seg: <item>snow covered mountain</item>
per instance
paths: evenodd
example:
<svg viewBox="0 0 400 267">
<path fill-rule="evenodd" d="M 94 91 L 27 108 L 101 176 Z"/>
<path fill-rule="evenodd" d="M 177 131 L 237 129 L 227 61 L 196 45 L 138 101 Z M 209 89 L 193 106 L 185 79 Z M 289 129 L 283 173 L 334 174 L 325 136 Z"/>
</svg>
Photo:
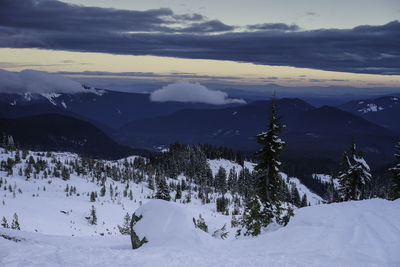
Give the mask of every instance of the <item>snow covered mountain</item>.
<svg viewBox="0 0 400 267">
<path fill-rule="evenodd" d="M 392 129 L 400 133 L 400 97 L 396 96 L 386 96 L 381 98 L 358 100 L 349 102 L 339 106 L 339 108 L 352 113 L 360 116 L 370 121 L 389 129 Z"/>
<path fill-rule="evenodd" d="M 85 85 L 81 92 L 67 93 L 63 92 L 37 93 L 26 92 L 20 93 L 0 93 L 0 117 L 11 118 L 52 113 L 63 114 L 83 119 L 89 120 L 97 125 L 100 123 L 107 127 L 119 127 L 133 120 L 141 119 L 170 114 L 176 111 L 188 108 L 193 108 L 210 109 L 220 107 L 215 105 L 196 103 L 166 102 L 154 102 L 150 100 L 150 94 L 144 94 L 120 92 L 91 88 Z M 223 105 L 224 106 L 237 106 L 237 104 Z"/>
</svg>

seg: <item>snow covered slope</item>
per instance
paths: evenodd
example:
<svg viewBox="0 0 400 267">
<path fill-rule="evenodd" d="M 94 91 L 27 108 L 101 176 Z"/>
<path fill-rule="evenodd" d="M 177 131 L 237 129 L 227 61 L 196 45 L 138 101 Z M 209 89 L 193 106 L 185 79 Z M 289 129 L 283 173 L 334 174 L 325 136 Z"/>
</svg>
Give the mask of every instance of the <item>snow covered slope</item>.
<svg viewBox="0 0 400 267">
<path fill-rule="evenodd" d="M 209 238 L 196 228 L 190 228 L 189 220 L 177 221 L 188 214 L 187 208 L 176 204 L 151 202 L 141 208 L 144 217 L 142 221 L 148 234 L 153 230 L 157 235 L 155 240 L 134 251 L 130 249 L 129 238 L 124 236 L 108 237 L 72 237 L 50 236 L 41 234 L 1 229 L 0 235 L 13 236 L 21 241 L 15 242 L 0 237 L 0 266 L 201 266 L 400 266 L 400 254 L 397 250 L 400 246 L 400 200 L 391 202 L 379 199 L 314 206 L 298 209 L 294 218 L 287 227 L 281 228 L 276 231 L 264 233 L 259 237 L 225 241 Z M 156 212 L 160 212 L 157 222 L 154 222 Z M 169 240 L 174 241 L 173 245 L 169 245 Z M 166 227 L 164 232 L 161 227 Z"/>
<path fill-rule="evenodd" d="M 26 152 L 19 163 L 14 166 L 11 174 L 6 171 L 8 162 L 16 157 L 16 152 L 0 149 L 1 170 L 0 219 L 4 216 L 11 223 L 14 213 L 18 214 L 21 231 L 0 228 L 0 266 L 194 266 L 400 266 L 400 256 L 398 250 L 400 243 L 400 200 L 392 202 L 378 199 L 299 208 L 287 227 L 269 227 L 259 238 L 235 237 L 238 227 L 231 224 L 234 202 L 228 204 L 229 216 L 216 211 L 215 199 L 221 195 L 215 192 L 209 194 L 210 203 L 202 203 L 193 183 L 190 190 L 182 190 L 182 198 L 169 202 L 152 199 L 156 191 L 148 187 L 149 175 L 138 172 L 132 164 L 138 157 L 131 157 L 115 161 L 86 161 L 86 164 L 93 165 L 93 173 L 79 168 L 81 158 L 71 153 L 50 153 Z M 122 225 L 125 214 L 135 212 L 144 216 L 134 227 L 140 237 L 146 236 L 149 242 L 137 250 L 132 251 L 129 237 L 119 232 L 118 225 Z M 288 185 L 295 184 L 300 194 L 306 194 L 310 204 L 321 204 L 321 199 L 310 191 L 296 179 L 280 173 Z M 214 174 L 222 165 L 228 172 L 234 165 L 238 172 L 241 167 L 235 163 L 224 160 L 209 160 L 209 164 Z M 208 227 L 207 233 L 195 227 L 193 220 L 201 215 Z M 225 225 L 229 236 L 224 240 L 212 237 L 213 233 Z M 87 219 L 92 205 L 97 211 L 97 225 L 90 224 Z M 63 173 L 56 175 L 57 169 L 70 169 L 70 179 L 63 180 Z M 25 175 L 29 160 L 36 162 L 29 178 Z M 180 174 L 177 179 L 167 179 L 170 184 L 187 179 Z M 133 174 L 137 177 L 144 175 L 141 180 L 123 180 Z M 93 202 L 90 197 L 93 191 L 99 194 Z M 253 164 L 245 163 L 246 167 L 252 170 Z M 102 172 L 98 174 L 97 166 L 101 164 Z M 102 194 L 103 182 L 107 192 Z M 224 195 L 231 200 L 231 193 Z M 170 197 L 176 196 L 173 190 Z M 46 164 L 45 170 L 40 168 Z"/>
</svg>

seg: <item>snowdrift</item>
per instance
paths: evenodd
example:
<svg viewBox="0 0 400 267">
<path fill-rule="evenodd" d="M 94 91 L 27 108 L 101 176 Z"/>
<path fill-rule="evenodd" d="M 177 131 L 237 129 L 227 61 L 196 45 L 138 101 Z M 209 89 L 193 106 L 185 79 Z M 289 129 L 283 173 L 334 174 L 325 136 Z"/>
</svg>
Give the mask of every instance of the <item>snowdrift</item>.
<svg viewBox="0 0 400 267">
<path fill-rule="evenodd" d="M 210 241 L 211 237 L 207 234 L 199 229 L 196 228 L 185 206 L 170 202 L 155 199 L 150 201 L 139 208 L 134 212 L 137 216 L 141 215 L 144 217 L 134 226 L 134 230 L 141 239 L 145 236 L 148 241 L 150 246 L 192 246 L 198 246 Z"/>
<path fill-rule="evenodd" d="M 135 211 L 137 215 L 142 213 L 143 217 L 135 227 L 137 234 L 148 237 L 149 243 L 136 250 L 130 249 L 130 241 L 127 236 L 113 237 L 75 237 L 55 236 L 0 229 L 0 235 L 4 233 L 26 239 L 17 243 L 0 237 L 0 266 L 205 266 L 363 266 L 400 266 L 400 200 L 390 201 L 378 199 L 314 206 L 299 209 L 288 226 L 272 232 L 267 232 L 256 238 L 251 237 L 222 241 L 214 238 L 194 227 L 190 214 L 190 209 L 178 204 L 153 199 Z"/>
</svg>

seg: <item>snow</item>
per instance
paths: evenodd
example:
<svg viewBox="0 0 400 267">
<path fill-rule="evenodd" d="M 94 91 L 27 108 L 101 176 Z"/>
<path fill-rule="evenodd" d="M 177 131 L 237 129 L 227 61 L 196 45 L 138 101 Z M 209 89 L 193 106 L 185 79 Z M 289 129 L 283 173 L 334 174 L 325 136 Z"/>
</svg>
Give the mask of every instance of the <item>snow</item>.
<svg viewBox="0 0 400 267">
<path fill-rule="evenodd" d="M 400 246 L 400 212 L 400 200 L 394 201 L 373 199 L 361 201 L 339 203 L 315 206 L 298 209 L 295 216 L 286 227 L 271 232 L 267 232 L 256 238 L 247 238 L 226 240 L 212 239 L 190 225 L 183 207 L 169 203 L 150 202 L 139 210 L 143 213 L 142 225 L 152 223 L 142 228 L 153 240 L 136 250 L 131 250 L 129 236 L 103 237 L 64 237 L 1 229 L 0 233 L 23 239 L 18 243 L 0 238 L 0 266 L 202 266 L 400 266 L 400 254 L 397 250 Z M 151 229 L 158 233 L 157 237 L 152 238 Z M 182 233 L 178 230 L 182 226 Z"/>
<path fill-rule="evenodd" d="M 366 106 L 367 107 L 357 110 L 361 113 L 365 114 L 371 112 L 377 112 L 383 110 L 384 110 L 384 108 L 375 104 L 371 103 L 367 103 L 369 104 L 366 104 Z"/>
<path fill-rule="evenodd" d="M 222 167 L 227 171 L 225 172 L 229 173 L 230 169 L 234 167 L 235 167 L 236 172 L 239 174 L 242 169 L 242 166 L 237 163 L 224 159 L 215 159 L 211 160 L 208 160 L 208 162 L 212 171 L 214 177 L 216 175 L 220 167 Z M 250 174 L 253 170 L 255 165 L 256 164 L 246 161 L 244 163 L 245 168 L 248 168 L 250 172 Z"/>
<path fill-rule="evenodd" d="M 312 174 L 313 179 L 317 180 L 322 183 L 329 184 L 331 180 L 332 176 L 331 175 L 323 174 Z M 333 178 L 334 189 L 339 187 L 339 182 L 337 178 Z"/>
<path fill-rule="evenodd" d="M 122 192 L 127 184 L 106 178 L 105 184 L 107 189 L 105 196 L 99 196 L 95 202 L 90 202 L 88 194 L 93 191 L 99 192 L 101 187 L 90 175 L 82 176 L 71 174 L 70 180 L 65 181 L 59 178 L 27 178 L 18 175 L 18 168 L 27 166 L 24 160 L 15 167 L 12 177 L 0 170 L 0 177 L 7 180 L 6 189 L 0 187 L 0 219 L 4 216 L 11 222 L 14 213 L 18 214 L 21 231 L 0 228 L 0 266 L 183 266 L 387 266 L 400 266 L 400 254 L 397 250 L 400 246 L 400 200 L 392 201 L 377 199 L 329 204 L 321 204 L 322 200 L 296 179 L 281 173 L 283 180 L 291 184 L 295 184 L 301 195 L 306 194 L 309 202 L 318 205 L 297 209 L 287 227 L 270 227 L 258 237 L 235 237 L 237 228 L 231 226 L 231 215 L 227 216 L 216 212 L 215 201 L 205 205 L 196 197 L 197 193 L 193 191 L 190 203 L 182 203 L 189 191 L 184 191 L 182 200 L 175 202 L 150 199 L 155 191 L 148 189 L 146 181 L 136 184 L 131 181 L 129 187 L 133 192 L 133 200 L 123 196 Z M 144 217 L 134 226 L 139 237 L 145 236 L 150 241 L 137 250 L 131 250 L 130 238 L 119 233 L 117 225 L 122 225 L 125 214 L 134 212 Z M 237 172 L 242 168 L 239 164 L 224 159 L 208 160 L 214 175 L 222 165 L 228 172 L 234 165 Z M 71 153 L 52 153 L 52 157 L 62 162 L 78 160 L 78 155 Z M 192 219 L 201 215 L 208 226 L 208 233 L 194 227 Z M 96 209 L 98 221 L 96 225 L 90 225 L 85 218 L 93 204 Z M 229 234 L 227 239 L 213 238 L 212 234 L 225 225 Z M 0 161 L 15 156 L 15 152 L 6 152 L 0 148 Z M 117 161 L 104 161 L 105 166 L 120 166 L 124 164 L 125 158 Z M 67 184 L 77 188 L 77 194 L 66 196 L 65 188 Z M 118 195 L 111 197 L 108 189 L 111 184 Z M 16 242 L 3 238 L 2 234 L 16 238 L 21 242 Z M 50 167 L 54 168 L 51 158 L 46 158 L 42 154 L 41 158 L 47 161 Z M 252 172 L 254 164 L 246 161 L 245 166 Z M 10 184 L 16 192 L 14 196 L 7 188 Z M 132 156 L 125 159 L 130 163 L 137 156 Z M 29 152 L 36 159 L 40 157 L 38 153 Z M 211 194 L 210 198 L 214 201 L 218 194 Z M 186 178 L 180 174 L 179 180 Z M 177 181 L 168 178 L 168 182 Z M 229 209 L 233 208 L 231 202 Z"/>
<path fill-rule="evenodd" d="M 57 98 L 62 95 L 61 94 L 55 93 L 41 93 L 40 95 L 46 98 L 49 102 L 55 106 L 57 106 L 57 103 L 55 102 L 55 98 Z"/>
<path fill-rule="evenodd" d="M 289 189 L 291 184 L 294 184 L 298 190 L 301 198 L 305 193 L 307 200 L 311 205 L 318 205 L 324 202 L 324 200 L 318 195 L 310 191 L 306 186 L 302 184 L 298 178 L 293 177 L 289 177 L 284 173 L 280 173 L 280 174 L 282 178 L 289 186 Z"/>
<path fill-rule="evenodd" d="M 190 247 L 195 247 L 203 243 L 203 241 L 212 239 L 209 235 L 199 229 L 195 228 L 190 212 L 186 207 L 178 204 L 161 200 L 152 200 L 135 211 L 136 216 L 142 215 L 143 217 L 134 227 L 135 231 L 141 239 L 145 236 L 151 246 L 163 246 Z"/>
</svg>

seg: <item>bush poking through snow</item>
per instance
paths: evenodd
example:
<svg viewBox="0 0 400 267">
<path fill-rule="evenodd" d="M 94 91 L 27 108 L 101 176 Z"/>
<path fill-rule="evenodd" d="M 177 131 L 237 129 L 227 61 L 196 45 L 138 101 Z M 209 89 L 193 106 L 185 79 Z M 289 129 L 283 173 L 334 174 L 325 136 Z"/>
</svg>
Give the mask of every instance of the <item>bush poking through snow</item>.
<svg viewBox="0 0 400 267">
<path fill-rule="evenodd" d="M 131 218 L 130 217 L 129 213 L 126 213 L 125 218 L 124 216 L 124 221 L 123 226 L 119 226 L 118 224 L 118 228 L 121 234 L 124 235 L 129 235 L 131 234 L 130 223 Z"/>
<path fill-rule="evenodd" d="M 226 231 L 226 224 L 224 224 L 222 228 L 216 230 L 212 235 L 213 237 L 221 239 L 224 239 L 228 237 L 229 233 L 230 232 Z"/>
<path fill-rule="evenodd" d="M 94 206 L 92 205 L 90 212 L 90 216 L 86 217 L 84 217 L 88 220 L 89 224 L 93 225 L 97 225 L 97 219 L 96 210 Z"/>
<path fill-rule="evenodd" d="M 137 222 L 141 219 L 142 219 L 142 215 L 138 216 L 134 213 L 133 212 L 132 218 L 130 222 L 130 231 L 131 239 L 132 249 L 136 249 L 142 246 L 143 244 L 148 242 L 145 236 L 143 238 L 141 241 L 133 228 Z"/>
<path fill-rule="evenodd" d="M 3 215 L 1 226 L 4 228 L 10 228 L 8 224 L 7 220 Z"/>
<path fill-rule="evenodd" d="M 206 225 L 204 218 L 200 215 L 202 214 L 199 214 L 199 218 L 196 220 L 193 216 L 193 222 L 196 228 L 198 228 L 204 231 L 204 232 L 208 232 L 208 228 L 207 223 Z"/>
<path fill-rule="evenodd" d="M 11 225 L 11 229 L 17 230 L 21 230 L 20 227 L 19 220 L 18 222 L 18 217 L 16 213 L 14 213 L 13 218 L 12 224 Z"/>
</svg>

